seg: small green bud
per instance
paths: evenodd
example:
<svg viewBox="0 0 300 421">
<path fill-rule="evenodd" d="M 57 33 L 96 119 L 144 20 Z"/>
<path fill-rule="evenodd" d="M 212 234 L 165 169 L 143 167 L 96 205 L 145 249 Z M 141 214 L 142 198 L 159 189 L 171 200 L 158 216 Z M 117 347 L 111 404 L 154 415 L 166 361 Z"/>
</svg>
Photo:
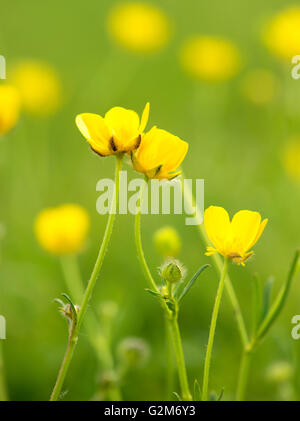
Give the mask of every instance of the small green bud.
<svg viewBox="0 0 300 421">
<path fill-rule="evenodd" d="M 118 347 L 118 354 L 120 358 L 124 363 L 130 367 L 138 367 L 143 365 L 147 360 L 149 356 L 150 352 L 149 346 L 143 339 L 136 337 L 128 337 L 121 342 Z"/>
<path fill-rule="evenodd" d="M 97 383 L 99 391 L 103 393 L 107 392 L 117 386 L 119 380 L 117 375 L 114 371 L 110 370 L 112 371 L 106 371 L 100 374 Z"/>
<path fill-rule="evenodd" d="M 172 283 L 176 283 L 180 282 L 183 278 L 184 274 L 184 269 L 182 264 L 178 261 L 174 259 L 165 262 L 162 266 L 160 270 L 161 277 L 167 282 Z"/>
<path fill-rule="evenodd" d="M 181 249 L 181 241 L 179 236 L 177 232 L 174 228 L 169 226 L 164 226 L 166 227 L 161 228 L 155 232 L 153 238 L 155 247 L 158 254 L 165 258 L 170 257 L 177 257 Z"/>
<path fill-rule="evenodd" d="M 289 362 L 283 361 L 278 361 L 274 363 L 267 369 L 266 378 L 271 382 L 278 383 L 282 383 L 288 381 L 292 378 L 293 373 L 293 369 L 291 364 Z"/>
</svg>

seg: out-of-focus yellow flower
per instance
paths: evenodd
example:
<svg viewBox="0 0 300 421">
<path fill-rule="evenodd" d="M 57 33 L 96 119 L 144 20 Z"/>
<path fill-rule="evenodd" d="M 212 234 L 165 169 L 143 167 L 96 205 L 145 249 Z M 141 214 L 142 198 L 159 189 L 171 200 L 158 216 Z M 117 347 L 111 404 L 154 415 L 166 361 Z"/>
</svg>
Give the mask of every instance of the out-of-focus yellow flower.
<svg viewBox="0 0 300 421">
<path fill-rule="evenodd" d="M 267 223 L 268 219 L 261 220 L 261 215 L 257 212 L 243 210 L 236 213 L 231 222 L 227 212 L 223 207 L 211 206 L 204 212 L 204 223 L 207 234 L 214 247 L 208 246 L 206 255 L 210 256 L 218 252 L 222 255 L 231 259 L 236 263 L 244 265 L 244 263 L 253 253 L 253 251 L 249 251 L 256 243 L 262 234 Z"/>
<path fill-rule="evenodd" d="M 263 35 L 263 39 L 267 47 L 276 55 L 281 58 L 290 60 L 295 55 L 299 54 L 300 42 L 300 6 L 292 6 L 283 10 L 272 18 L 265 26 Z"/>
<path fill-rule="evenodd" d="M 40 212 L 35 221 L 35 233 L 40 245 L 48 251 L 57 255 L 78 253 L 83 248 L 90 225 L 90 219 L 86 210 L 80 206 L 75 204 L 65 204 L 60 206 L 52 208 L 47 208 Z"/>
<path fill-rule="evenodd" d="M 149 132 L 142 136 L 141 144 L 136 151 L 131 153 L 133 167 L 136 171 L 144 173 L 148 178 L 163 179 L 171 179 L 179 175 L 182 171 L 176 171 L 184 159 L 188 149 L 188 143 L 182 140 L 178 137 L 164 130 L 153 127 Z"/>
<path fill-rule="evenodd" d="M 124 4 L 120 3 L 113 8 L 108 18 L 108 29 L 113 39 L 124 47 L 132 51 L 139 53 L 147 53 L 159 50 L 167 43 L 170 37 L 170 25 L 168 20 L 164 13 L 158 8 L 150 4 L 135 2 L 130 2 Z"/>
<path fill-rule="evenodd" d="M 276 383 L 280 383 L 290 381 L 293 376 L 293 368 L 292 366 L 289 362 L 285 361 L 277 361 L 270 365 L 266 371 L 266 376 L 269 381 Z"/>
<path fill-rule="evenodd" d="M 250 72 L 246 74 L 242 81 L 241 86 L 242 91 L 244 95 L 248 100 L 257 105 L 261 105 L 266 104 L 270 102 L 275 98 L 278 91 L 278 81 L 274 75 L 274 74 L 267 70 L 258 69 Z"/>
<path fill-rule="evenodd" d="M 300 137 L 298 138 L 293 138 L 289 141 L 287 143 L 284 148 L 283 153 L 283 164 L 286 171 L 290 178 L 297 182 L 300 182 Z"/>
<path fill-rule="evenodd" d="M 177 231 L 173 227 L 169 226 L 165 226 L 157 230 L 154 234 L 154 244 L 157 251 L 159 255 L 163 256 L 164 258 L 173 257 L 177 257 L 180 251 L 181 247 L 181 241 Z"/>
<path fill-rule="evenodd" d="M 13 86 L 4 84 L 0 86 L 0 135 L 6 134 L 10 130 L 15 126 L 19 117 L 20 107 L 20 98 L 17 90 Z"/>
<path fill-rule="evenodd" d="M 89 143 L 93 151 L 102 156 L 106 156 L 114 154 L 126 153 L 137 148 L 141 141 L 141 137 L 144 131 L 148 121 L 150 105 L 147 103 L 143 112 L 141 120 L 136 112 L 120 107 L 114 107 L 107 112 L 104 118 L 97 114 L 87 113 L 80 114 L 76 116 L 76 124 L 79 130 Z"/>
<path fill-rule="evenodd" d="M 227 80 L 236 75 L 241 66 L 241 58 L 238 48 L 229 40 L 217 37 L 203 36 L 196 36 L 186 41 L 181 50 L 180 57 L 181 64 L 188 74 L 198 79 L 211 82 L 219 82 Z"/>
<path fill-rule="evenodd" d="M 18 90 L 20 94 L 24 110 L 32 115 L 45 116 L 55 113 L 61 104 L 62 100 L 62 92 L 60 80 L 55 70 L 47 64 L 43 62 L 31 60 L 25 60 L 18 63 L 11 71 L 11 82 Z"/>
</svg>

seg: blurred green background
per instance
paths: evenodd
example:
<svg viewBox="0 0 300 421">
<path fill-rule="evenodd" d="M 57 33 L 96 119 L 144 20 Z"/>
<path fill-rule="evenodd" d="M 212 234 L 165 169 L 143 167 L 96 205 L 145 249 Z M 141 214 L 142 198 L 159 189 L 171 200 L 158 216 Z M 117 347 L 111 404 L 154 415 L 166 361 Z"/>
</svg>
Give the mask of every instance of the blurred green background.
<svg viewBox="0 0 300 421">
<path fill-rule="evenodd" d="M 57 1 L 17 0 L 2 4 L 0 20 L 0 53 L 6 57 L 8 79 L 11 66 L 20 59 L 42 60 L 55 68 L 61 80 L 63 92 L 63 104 L 54 115 L 42 118 L 23 113 L 16 127 L 0 141 L 0 186 L 1 198 L 0 219 L 5 231 L 0 246 L 0 311 L 7 319 L 7 340 L 3 342 L 5 363 L 10 398 L 14 400 L 44 400 L 49 398 L 66 345 L 67 328 L 53 301 L 65 288 L 59 260 L 42 250 L 35 238 L 33 229 L 34 219 L 41 209 L 67 202 L 78 203 L 87 209 L 93 221 L 87 247 L 79 257 L 83 280 L 88 281 L 107 218 L 96 213 L 96 183 L 99 179 L 113 176 L 113 158 L 100 158 L 92 153 L 75 126 L 75 115 L 82 112 L 104 113 L 115 104 L 133 109 L 140 114 L 147 100 L 152 104 L 148 128 L 155 124 L 189 141 L 190 149 L 183 165 L 187 178 L 205 178 L 205 207 L 213 204 L 225 207 L 231 215 L 241 209 L 256 210 L 269 219 L 269 225 L 257 246 L 255 256 L 244 268 L 231 265 L 230 270 L 246 321 L 250 326 L 252 274 L 258 272 L 264 281 L 270 274 L 276 277 L 275 290 L 284 282 L 295 249 L 299 244 L 299 184 L 286 175 L 281 160 L 282 148 L 291 136 L 300 135 L 300 82 L 290 77 L 291 64 L 278 61 L 261 42 L 261 29 L 265 20 L 293 2 L 286 0 L 240 2 L 236 0 L 201 2 L 197 0 L 174 1 L 167 0 L 147 2 L 160 7 L 172 23 L 172 36 L 164 48 L 152 54 L 136 54 L 121 47 L 110 38 L 106 25 L 107 17 L 116 0 Z M 119 313 L 113 326 L 113 349 L 126 336 L 137 336 L 146 340 L 152 350 L 147 365 L 130 373 L 122 387 L 125 400 L 151 400 L 172 399 L 165 394 L 166 371 L 166 339 L 163 319 L 158 302 L 144 291 L 146 285 L 135 252 L 132 215 L 118 217 L 92 303 L 96 309 L 102 301 L 113 300 L 119 305 Z M 300 344 L 291 337 L 291 317 L 300 312 L 299 273 L 283 312 L 273 329 L 255 354 L 251 368 L 247 399 L 260 400 L 299 399 L 299 370 Z M 215 35 L 229 39 L 239 48 L 242 59 L 241 69 L 235 77 L 222 83 L 208 83 L 190 78 L 181 67 L 177 56 L 184 40 L 194 34 Z M 212 268 L 206 272 L 183 303 L 179 319 L 190 381 L 201 380 L 210 319 L 218 279 Z M 225 293 L 214 346 L 210 387 L 218 393 L 224 386 L 224 399 L 234 398 L 241 347 L 232 308 Z M 167 224 L 175 226 L 181 237 L 183 246 L 180 258 L 191 276 L 203 264 L 209 262 L 196 228 L 185 226 L 183 216 L 149 216 L 143 216 L 142 234 L 146 256 L 154 273 L 162 262 L 154 249 L 152 238 L 155 230 Z M 94 353 L 83 330 L 64 388 L 67 400 L 83 400 L 92 398 L 99 373 Z M 267 104 L 255 105 L 243 95 L 241 84 L 246 73 L 259 67 L 274 73 L 279 85 L 278 94 Z M 293 377 L 287 385 L 268 381 L 267 368 L 276 361 L 287 361 L 293 365 Z"/>
</svg>

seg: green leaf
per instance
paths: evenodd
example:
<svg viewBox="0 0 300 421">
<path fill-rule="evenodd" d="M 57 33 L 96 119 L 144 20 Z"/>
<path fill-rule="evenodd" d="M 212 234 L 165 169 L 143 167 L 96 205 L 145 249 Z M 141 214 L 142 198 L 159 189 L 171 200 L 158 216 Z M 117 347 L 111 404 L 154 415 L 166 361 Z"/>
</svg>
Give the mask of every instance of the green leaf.
<svg viewBox="0 0 300 421">
<path fill-rule="evenodd" d="M 256 340 L 261 340 L 273 324 L 276 319 L 279 315 L 284 305 L 296 270 L 300 254 L 300 250 L 297 250 L 294 258 L 291 265 L 287 279 L 286 283 L 282 287 L 264 320 L 263 321 L 260 326 L 257 333 Z"/>
<path fill-rule="evenodd" d="M 182 401 L 181 397 L 180 396 L 177 392 L 173 392 L 174 396 L 176 397 L 178 401 Z"/>
<path fill-rule="evenodd" d="M 157 297 L 161 297 L 161 294 L 160 293 L 147 288 L 146 287 L 145 291 L 152 295 Z"/>
<path fill-rule="evenodd" d="M 252 322 L 252 327 L 253 335 L 255 335 L 257 331 L 259 324 L 261 320 L 262 308 L 262 292 L 260 280 L 257 274 L 254 274 L 253 279 L 253 301 Z"/>
<path fill-rule="evenodd" d="M 188 292 L 195 282 L 202 272 L 206 269 L 212 265 L 209 264 L 205 264 L 207 265 L 202 266 L 194 275 L 190 281 L 188 283 L 180 295 L 178 299 L 178 304 Z M 176 294 L 177 290 L 175 293 L 175 297 L 176 299 Z"/>
<path fill-rule="evenodd" d="M 271 297 L 272 289 L 274 282 L 275 278 L 272 276 L 268 278 L 265 285 L 263 293 L 262 310 L 261 317 L 259 321 L 261 324 L 265 318 L 270 308 L 271 301 Z"/>
<path fill-rule="evenodd" d="M 73 320 L 74 323 L 77 324 L 77 312 L 73 303 L 69 296 L 66 293 L 62 293 L 61 295 L 66 298 L 69 303 L 71 307 L 74 319 Z"/>
<path fill-rule="evenodd" d="M 217 396 L 217 401 L 221 401 L 224 393 L 224 387 L 223 387 L 220 392 L 218 398 Z"/>
<path fill-rule="evenodd" d="M 197 401 L 201 401 L 202 399 L 202 393 L 201 388 L 197 379 L 195 379 L 194 384 L 194 400 Z"/>
</svg>

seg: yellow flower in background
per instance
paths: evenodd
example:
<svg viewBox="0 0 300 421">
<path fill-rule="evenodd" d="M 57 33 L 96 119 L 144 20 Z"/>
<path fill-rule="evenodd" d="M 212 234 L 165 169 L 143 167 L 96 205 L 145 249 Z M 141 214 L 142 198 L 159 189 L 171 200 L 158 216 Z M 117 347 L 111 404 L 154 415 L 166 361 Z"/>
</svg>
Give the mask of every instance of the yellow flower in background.
<svg viewBox="0 0 300 421">
<path fill-rule="evenodd" d="M 206 255 L 209 256 L 218 253 L 233 260 L 236 263 L 244 265 L 244 263 L 253 253 L 253 251 L 249 251 L 257 242 L 262 234 L 267 223 L 268 219 L 261 220 L 261 215 L 257 212 L 243 210 L 236 213 L 231 222 L 227 212 L 223 207 L 211 206 L 204 212 L 204 223 L 207 234 L 214 247 L 208 246 Z"/>
<path fill-rule="evenodd" d="M 108 29 L 113 39 L 127 49 L 137 53 L 145 53 L 154 52 L 164 47 L 170 38 L 170 25 L 168 19 L 160 9 L 153 5 L 145 3 L 135 2 L 130 2 L 126 3 L 119 3 L 113 8 L 108 18 Z"/>
<path fill-rule="evenodd" d="M 300 6 L 290 6 L 280 12 L 268 21 L 264 29 L 263 38 L 264 42 L 271 52 L 281 58 L 290 60 L 295 55 L 299 54 L 300 44 Z"/>
<path fill-rule="evenodd" d="M 179 175 L 182 171 L 176 171 L 184 159 L 188 149 L 188 143 L 182 140 L 178 137 L 164 130 L 154 127 L 142 137 L 141 143 L 136 152 L 131 152 L 133 167 L 136 171 L 144 173 L 148 178 L 163 179 L 171 179 Z"/>
<path fill-rule="evenodd" d="M 20 107 L 20 98 L 17 90 L 13 86 L 5 84 L 1 84 L 0 87 L 0 136 L 5 134 L 14 127 L 17 122 L 19 117 Z"/>
<path fill-rule="evenodd" d="M 165 258 L 172 257 L 177 257 L 181 249 L 181 241 L 178 232 L 173 227 L 169 226 L 165 226 L 157 230 L 154 234 L 153 238 L 155 247 L 159 255 Z"/>
<path fill-rule="evenodd" d="M 76 124 L 79 130 L 89 143 L 92 149 L 101 156 L 106 156 L 114 154 L 126 153 L 137 148 L 141 141 L 141 137 L 148 122 L 150 105 L 147 102 L 140 121 L 137 112 L 120 107 L 114 107 L 107 112 L 104 118 L 97 114 L 87 113 L 80 114 L 76 116 Z"/>
<path fill-rule="evenodd" d="M 18 63 L 11 71 L 11 82 L 18 90 L 20 94 L 23 107 L 25 111 L 31 114 L 41 116 L 46 116 L 55 113 L 60 106 L 62 101 L 62 94 L 61 83 L 55 70 L 47 64 L 43 62 L 31 60 L 25 60 Z"/>
<path fill-rule="evenodd" d="M 41 246 L 51 253 L 58 255 L 71 254 L 80 252 L 85 243 L 90 224 L 90 219 L 86 210 L 80 206 L 75 204 L 65 204 L 60 206 L 52 208 L 47 208 L 40 212 L 35 221 L 35 234 Z"/>
<path fill-rule="evenodd" d="M 279 82 L 276 77 L 273 73 L 267 70 L 261 69 L 257 69 L 251 71 L 246 74 L 242 80 L 241 84 L 241 88 L 242 92 L 246 99 L 253 103 L 257 105 L 262 105 L 267 104 L 273 101 L 276 96 L 278 92 L 279 86 Z"/>
<path fill-rule="evenodd" d="M 212 82 L 219 82 L 228 80 L 237 74 L 241 66 L 241 59 L 239 50 L 231 41 L 223 38 L 208 36 L 195 36 L 184 43 L 180 55 L 180 60 L 183 68 L 189 75 L 201 80 Z"/>
<path fill-rule="evenodd" d="M 297 182 L 300 182 L 300 137 L 298 138 L 293 138 L 289 141 L 286 144 L 283 151 L 282 162 L 283 160 L 283 165 L 287 173 L 291 179 Z"/>
</svg>

